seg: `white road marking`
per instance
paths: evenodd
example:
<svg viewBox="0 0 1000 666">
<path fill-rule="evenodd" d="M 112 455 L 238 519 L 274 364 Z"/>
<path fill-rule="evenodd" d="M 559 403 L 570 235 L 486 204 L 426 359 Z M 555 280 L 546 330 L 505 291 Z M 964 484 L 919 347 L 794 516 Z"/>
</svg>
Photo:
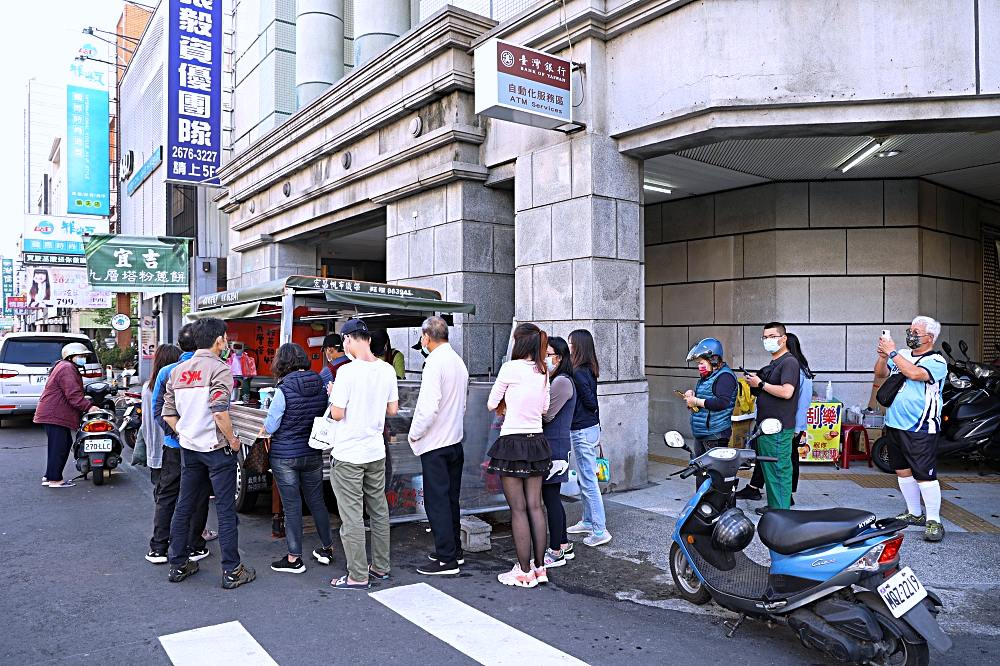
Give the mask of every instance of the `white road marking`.
<svg viewBox="0 0 1000 666">
<path fill-rule="evenodd" d="M 484 666 L 523 666 L 528 663 L 585 665 L 586 663 L 506 624 L 424 583 L 391 588 L 370 594 L 374 599 L 421 628 Z"/>
<path fill-rule="evenodd" d="M 208 663 L 217 664 L 238 664 L 242 666 L 279 666 L 238 620 L 163 636 L 159 638 L 160 642 L 174 666 L 195 666 Z"/>
</svg>

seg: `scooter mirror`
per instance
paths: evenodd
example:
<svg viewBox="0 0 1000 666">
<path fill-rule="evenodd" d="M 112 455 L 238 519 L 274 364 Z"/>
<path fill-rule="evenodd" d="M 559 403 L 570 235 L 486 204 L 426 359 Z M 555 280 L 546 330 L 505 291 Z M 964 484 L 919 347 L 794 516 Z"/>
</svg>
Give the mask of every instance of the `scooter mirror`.
<svg viewBox="0 0 1000 666">
<path fill-rule="evenodd" d="M 772 435 L 781 431 L 782 425 L 778 419 L 772 418 L 764 420 L 760 425 L 760 429 L 763 434 Z"/>
<path fill-rule="evenodd" d="M 671 448 L 685 448 L 685 442 L 683 437 L 678 431 L 670 431 L 663 435 L 665 445 Z"/>
<path fill-rule="evenodd" d="M 959 340 L 958 346 L 963 355 L 968 359 L 968 353 L 969 347 L 965 340 Z"/>
<path fill-rule="evenodd" d="M 942 350 L 950 357 L 952 357 L 952 348 L 950 344 L 946 341 L 941 343 Z"/>
</svg>

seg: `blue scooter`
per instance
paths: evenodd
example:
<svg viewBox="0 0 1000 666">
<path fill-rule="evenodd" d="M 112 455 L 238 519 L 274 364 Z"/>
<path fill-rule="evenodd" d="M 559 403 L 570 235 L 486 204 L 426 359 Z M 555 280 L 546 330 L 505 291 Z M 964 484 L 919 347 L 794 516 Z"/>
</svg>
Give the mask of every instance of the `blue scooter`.
<svg viewBox="0 0 1000 666">
<path fill-rule="evenodd" d="M 698 605 L 712 601 L 741 615 L 736 623 L 727 623 L 730 638 L 747 616 L 788 625 L 806 647 L 817 649 L 843 663 L 915 666 L 929 663 L 928 645 L 943 652 L 951 648 L 951 640 L 939 627 L 936 616 L 943 603 L 933 592 L 925 589 L 911 569 L 900 565 L 899 553 L 906 524 L 894 518 L 879 520 L 870 512 L 845 508 L 814 511 L 768 510 L 757 526 L 734 505 L 738 471 L 757 463 L 777 462 L 776 458 L 758 456 L 753 449 L 715 448 L 692 460 L 686 468 L 672 474 L 685 478 L 699 473 L 708 475 L 677 520 L 668 559 L 675 588 L 683 599 Z M 755 562 L 742 552 L 752 542 L 755 530 L 770 553 L 770 568 Z M 782 428 L 776 419 L 767 419 L 749 436 L 748 443 L 763 434 L 774 434 Z M 688 449 L 681 434 L 672 431 L 663 436 L 668 447 Z"/>
</svg>

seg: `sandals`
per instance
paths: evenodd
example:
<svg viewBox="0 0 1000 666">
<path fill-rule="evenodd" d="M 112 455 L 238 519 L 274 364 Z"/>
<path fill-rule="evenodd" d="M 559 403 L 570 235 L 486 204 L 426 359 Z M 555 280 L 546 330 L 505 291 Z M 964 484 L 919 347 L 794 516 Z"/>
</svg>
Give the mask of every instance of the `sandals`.
<svg viewBox="0 0 1000 666">
<path fill-rule="evenodd" d="M 361 583 L 361 584 L 349 582 L 347 574 L 338 579 L 330 581 L 331 586 L 337 589 L 350 590 L 367 590 L 371 588 L 371 582 Z"/>
<path fill-rule="evenodd" d="M 383 573 L 379 573 L 372 569 L 371 565 L 369 565 L 368 572 L 370 581 L 371 580 L 385 581 L 390 580 L 391 576 L 390 572 Z"/>
</svg>

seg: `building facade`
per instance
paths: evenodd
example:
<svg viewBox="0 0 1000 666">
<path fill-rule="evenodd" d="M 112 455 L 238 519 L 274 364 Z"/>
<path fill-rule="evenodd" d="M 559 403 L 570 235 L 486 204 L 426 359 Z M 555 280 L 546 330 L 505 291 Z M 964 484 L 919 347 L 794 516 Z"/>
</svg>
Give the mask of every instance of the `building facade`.
<svg viewBox="0 0 1000 666">
<path fill-rule="evenodd" d="M 477 314 L 456 316 L 455 343 L 475 375 L 487 377 L 499 367 L 513 321 L 534 321 L 562 337 L 578 326 L 594 331 L 601 365 L 602 424 L 616 488 L 645 484 L 648 441 L 670 428 L 687 429 L 687 415 L 672 390 L 691 387 L 695 375 L 683 360 L 690 345 L 709 334 L 723 339 L 731 365 L 757 368 L 767 361 L 759 339 L 762 323 L 778 318 L 799 334 L 813 367 L 846 405 L 868 405 L 876 336 L 887 327 L 898 340 L 915 314 L 935 316 L 945 324 L 945 339 L 964 338 L 985 356 L 996 355 L 997 264 L 994 237 L 1000 225 L 999 129 L 1000 53 L 980 47 L 1000 38 L 1000 0 L 929 0 L 890 6 L 871 0 L 848 0 L 831 13 L 822 1 L 543 0 L 527 3 L 492 2 L 486 15 L 453 6 L 439 8 L 283 122 L 236 153 L 220 173 L 225 191 L 219 202 L 230 222 L 229 288 L 293 274 L 356 275 L 383 270 L 387 281 L 437 288 L 447 299 L 476 303 Z M 472 51 L 493 36 L 573 61 L 573 133 L 537 129 L 476 115 Z M 394 331 L 395 347 L 407 350 L 417 331 Z"/>
</svg>

